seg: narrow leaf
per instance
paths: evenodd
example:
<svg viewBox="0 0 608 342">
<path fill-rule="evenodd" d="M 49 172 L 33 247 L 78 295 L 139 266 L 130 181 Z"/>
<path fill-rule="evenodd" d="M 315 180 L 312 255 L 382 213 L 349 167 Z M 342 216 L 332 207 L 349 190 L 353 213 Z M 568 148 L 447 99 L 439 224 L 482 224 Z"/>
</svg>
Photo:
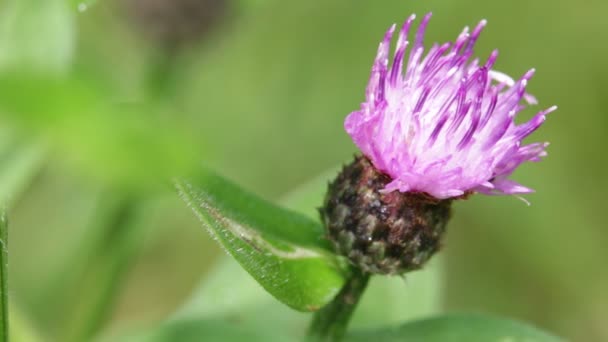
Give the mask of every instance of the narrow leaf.
<svg viewBox="0 0 608 342">
<path fill-rule="evenodd" d="M 7 275 L 8 261 L 8 224 L 5 210 L 2 208 L 0 211 L 0 281 L 0 341 L 8 341 L 8 287 Z"/>
<path fill-rule="evenodd" d="M 330 251 L 328 243 L 323 238 L 323 229 L 320 224 L 294 212 L 279 208 L 240 189 L 236 186 L 209 172 L 204 172 L 199 180 L 201 187 L 185 181 L 176 181 L 176 186 L 182 198 L 193 210 L 211 234 L 241 265 L 248 272 L 271 294 L 280 301 L 299 311 L 315 311 L 330 301 L 338 292 L 344 283 L 347 270 Z"/>
<path fill-rule="evenodd" d="M 345 341 L 367 341 L 371 340 L 388 342 L 393 341 L 457 342 L 478 342 L 498 341 L 521 342 L 557 342 L 562 340 L 531 326 L 518 322 L 506 319 L 476 314 L 454 314 L 411 322 L 398 327 L 392 328 L 354 332 Z"/>
<path fill-rule="evenodd" d="M 232 328 L 241 329 L 256 327 L 258 331 L 271 330 L 276 334 L 287 334 L 297 340 L 303 338 L 310 319 L 309 315 L 291 310 L 278 302 L 256 284 L 255 280 L 246 274 L 235 260 L 227 256 L 219 259 L 212 271 L 202 279 L 200 284 L 191 297 L 171 317 L 171 322 L 184 322 L 205 321 L 213 319 L 234 323 Z M 374 277 L 353 318 L 352 328 L 367 328 L 399 322 L 409 319 L 426 317 L 440 312 L 441 294 L 441 260 L 434 260 L 428 268 L 411 274 L 405 279 L 394 277 Z M 287 207 L 308 216 L 311 220 L 318 221 L 318 213 L 315 209 L 322 201 L 329 180 L 335 176 L 336 170 L 331 170 L 298 187 L 287 195 L 281 202 Z M 148 332 L 150 336 L 160 334 L 157 330 L 166 328 L 160 327 Z M 264 315 L 259 314 L 262 307 Z"/>
</svg>

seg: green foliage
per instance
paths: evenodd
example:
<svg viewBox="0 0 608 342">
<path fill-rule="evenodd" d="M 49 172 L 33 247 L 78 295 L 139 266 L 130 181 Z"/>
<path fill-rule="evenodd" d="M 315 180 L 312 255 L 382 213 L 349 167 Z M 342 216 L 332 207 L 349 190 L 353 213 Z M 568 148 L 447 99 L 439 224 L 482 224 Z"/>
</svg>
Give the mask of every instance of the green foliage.
<svg viewBox="0 0 608 342">
<path fill-rule="evenodd" d="M 169 321 L 190 321 L 221 320 L 244 329 L 271 330 L 280 335 L 288 335 L 294 338 L 303 336 L 311 315 L 293 310 L 279 302 L 261 287 L 235 260 L 228 256 L 224 256 L 218 260 L 209 274 L 201 279 L 199 286 L 193 292 L 192 296 L 186 300 L 182 307 L 170 317 Z M 263 315 L 259 314 L 262 309 Z"/>
<path fill-rule="evenodd" d="M 453 314 L 428 319 L 410 322 L 398 327 L 373 330 L 353 333 L 344 340 L 349 341 L 368 341 L 373 340 L 390 342 L 396 341 L 455 342 L 485 342 L 494 341 L 531 342 L 558 342 L 562 340 L 530 326 L 515 321 L 488 316 L 465 314 Z"/>
<path fill-rule="evenodd" d="M 244 328 L 236 324 L 220 320 L 190 320 L 186 321 L 170 321 L 165 323 L 149 332 L 142 332 L 130 334 L 119 338 L 114 338 L 108 339 L 108 342 L 172 342 L 176 341 L 183 342 L 214 341 L 240 341 L 263 342 L 284 342 L 295 341 L 295 339 L 289 335 L 284 335 L 270 329 L 266 329 Z"/>
<path fill-rule="evenodd" d="M 112 105 L 104 96 L 104 89 L 86 82 L 23 72 L 0 73 L 0 112 L 19 128 L 38 136 L 46 138 L 65 159 L 85 170 L 100 180 L 137 187 L 148 186 L 163 182 L 169 176 L 186 174 L 197 159 L 199 155 L 192 138 L 180 124 L 149 106 L 139 104 L 123 105 Z M 32 95 L 36 94 L 36 100 L 32 101 Z"/>
<path fill-rule="evenodd" d="M 65 0 L 48 0 L 44 1 L 28 0 L 5 0 L 0 6 L 0 69 L 17 68 L 34 69 L 38 71 L 57 73 L 62 73 L 67 71 L 72 60 L 75 41 L 75 24 L 73 14 Z"/>
<path fill-rule="evenodd" d="M 397 327 L 355 332 L 345 337 L 344 342 L 373 341 L 455 342 L 488 342 L 492 341 L 533 342 L 558 342 L 562 340 L 528 325 L 513 321 L 489 316 L 457 314 L 411 322 Z M 129 334 L 113 341 L 159 342 L 182 341 L 199 341 L 203 339 L 213 341 L 235 341 L 239 340 L 256 341 L 301 341 L 302 339 L 283 333 L 280 324 L 270 324 L 263 329 L 244 328 L 235 324 L 219 320 L 185 320 L 183 321 L 169 321 L 151 332 Z"/>
<path fill-rule="evenodd" d="M 38 144 L 26 145 L 20 144 L 12 139 L 8 132 L 0 130 L 0 135 L 3 135 L 0 139 L 0 161 L 2 166 L 0 169 L 0 205 L 10 206 L 14 198 L 19 196 L 30 183 L 32 178 L 38 170 L 43 156 L 43 148 Z"/>
<path fill-rule="evenodd" d="M 256 327 L 260 329 L 271 329 L 295 337 L 302 336 L 310 320 L 311 316 L 290 310 L 279 303 L 255 283 L 235 261 L 224 256 L 215 266 L 211 274 L 203 278 L 199 287 L 179 311 L 172 315 L 171 320 L 183 321 L 213 319 L 222 319 L 243 327 Z M 433 265 L 425 270 L 411 274 L 407 279 L 379 277 L 373 278 L 359 306 L 355 312 L 352 323 L 352 328 L 375 328 L 389 324 L 397 324 L 408 320 L 426 317 L 440 312 L 439 302 L 441 297 L 438 289 L 441 283 L 436 279 L 440 269 Z M 258 313 L 263 309 L 264 315 Z"/>
<path fill-rule="evenodd" d="M 4 3 L 0 23 L 0 124 L 13 126 L 31 140 L 43 140 L 51 146 L 51 150 L 65 160 L 91 175 L 93 179 L 141 189 L 165 182 L 168 177 L 187 174 L 199 160 L 201 153 L 200 146 L 186 125 L 180 122 L 173 113 L 169 114 L 153 104 L 142 100 L 116 101 L 113 89 L 83 73 L 76 73 L 71 70 L 76 38 L 74 23 L 77 9 L 63 0 L 51 0 L 42 2 L 13 0 Z M 75 4 L 90 6 L 92 1 Z"/>
<path fill-rule="evenodd" d="M 312 316 L 293 311 L 280 304 L 260 287 L 236 262 L 228 257 L 222 257 L 215 265 L 211 273 L 201 279 L 200 285 L 182 307 L 172 316 L 172 320 L 185 321 L 197 320 L 222 319 L 243 327 L 256 327 L 260 329 L 267 329 L 302 338 Z M 393 323 L 397 324 L 406 320 L 426 317 L 441 312 L 441 269 L 439 260 L 434 260 L 430 266 L 421 271 L 412 273 L 405 278 L 374 277 L 355 312 L 352 324 L 353 328 L 371 328 Z M 335 174 L 335 170 L 331 170 L 300 186 L 286 196 L 281 202 L 287 207 L 304 214 L 313 220 L 318 221 L 318 214 L 314 208 L 320 203 L 325 191 L 327 182 Z M 258 314 L 261 308 L 265 315 Z"/>
<path fill-rule="evenodd" d="M 15 304 L 16 303 L 11 303 L 9 312 L 10 332 L 9 339 L 5 341 L 16 342 L 42 342 L 44 341 L 40 336 L 35 330 L 31 322 Z"/>
<path fill-rule="evenodd" d="M 327 243 L 323 238 L 323 229 L 319 224 L 299 214 L 277 207 L 242 190 L 212 173 L 203 172 L 196 184 L 184 181 L 177 181 L 176 185 L 183 199 L 194 211 L 211 234 L 265 289 L 279 300 L 297 310 L 304 311 L 315 311 L 330 301 L 337 293 L 343 284 L 348 271 L 330 251 Z"/>
<path fill-rule="evenodd" d="M 68 296 L 60 299 L 62 305 L 66 307 L 66 311 L 59 328 L 60 340 L 77 342 L 91 340 L 107 322 L 114 307 L 119 291 L 123 285 L 135 255 L 141 245 L 142 232 L 149 228 L 138 219 L 144 214 L 139 211 L 140 199 L 129 194 L 121 193 L 118 189 L 104 194 L 101 203 L 96 209 L 96 224 L 87 239 L 83 239 L 76 254 L 82 260 L 73 263 L 73 268 L 63 276 L 77 275 L 77 282 L 73 288 L 68 290 Z M 79 292 L 79 296 L 72 295 Z"/>
<path fill-rule="evenodd" d="M 440 287 L 441 281 L 439 264 L 435 261 L 427 269 L 407 275 L 406 279 L 381 277 L 374 278 L 351 323 L 354 330 L 345 340 L 360 341 L 375 339 L 390 341 L 412 340 L 437 341 L 496 341 L 509 338 L 515 341 L 560 341 L 536 329 L 516 322 L 478 315 L 460 315 L 438 316 L 397 326 L 401 322 L 440 313 Z M 277 302 L 260 288 L 232 259 L 222 258 L 210 275 L 204 278 L 194 295 L 168 321 L 157 327 L 122 336 L 123 340 L 148 342 L 197 339 L 232 340 L 247 335 L 254 339 L 290 341 L 301 340 L 311 316 L 292 311 Z M 244 258 L 239 248 L 246 248 L 248 243 L 273 250 L 279 236 L 280 248 L 288 244 L 302 244 L 310 248 L 317 240 L 318 228 L 309 228 L 312 234 L 300 231 L 294 233 L 289 215 L 296 215 L 296 222 L 303 219 L 295 214 L 276 207 L 249 194 L 210 172 L 203 172 L 198 181 L 202 185 L 195 188 L 191 183 L 180 181 L 176 184 L 183 198 L 196 212 L 210 231 L 241 264 Z M 312 219 L 316 216 L 311 204 L 320 202 L 331 171 L 299 187 L 287 196 L 284 202 L 289 207 L 303 212 Z M 258 279 L 260 262 L 242 265 L 270 293 L 280 299 L 292 292 L 264 286 L 263 280 Z M 258 228 L 256 239 L 245 238 L 252 233 L 234 225 Z M 261 255 L 245 254 L 248 259 L 258 259 Z M 285 275 L 299 277 L 296 270 Z M 287 228 L 275 231 L 273 225 Z M 392 324 L 395 328 L 378 328 Z M 246 253 L 256 253 L 254 247 Z"/>
</svg>

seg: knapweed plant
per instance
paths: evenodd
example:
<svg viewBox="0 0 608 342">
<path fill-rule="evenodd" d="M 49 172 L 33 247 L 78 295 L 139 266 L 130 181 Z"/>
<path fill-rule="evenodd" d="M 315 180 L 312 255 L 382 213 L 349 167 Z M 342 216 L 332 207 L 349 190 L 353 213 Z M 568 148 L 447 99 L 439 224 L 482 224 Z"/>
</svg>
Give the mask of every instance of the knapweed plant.
<svg viewBox="0 0 608 342">
<path fill-rule="evenodd" d="M 534 69 L 515 79 L 494 69 L 498 54 L 495 50 L 485 59 L 475 59 L 474 48 L 487 22 L 481 21 L 470 33 L 467 27 L 454 41 L 425 47 L 424 36 L 431 17 L 430 13 L 417 22 L 412 14 L 398 30 L 393 24 L 381 40 L 361 107 L 345 117 L 344 128 L 360 151 L 341 170 L 290 193 L 280 207 L 244 190 L 206 168 L 199 171 L 196 132 L 188 131 L 189 125 L 163 112 L 169 100 L 152 101 L 150 106 L 113 105 L 118 92 L 101 85 L 113 81 L 93 82 L 86 61 L 77 58 L 78 70 L 69 70 L 70 53 L 59 53 L 52 59 L 44 44 L 74 46 L 67 1 L 29 2 L 11 1 L 15 14 L 10 23 L 32 24 L 29 30 L 17 28 L 9 32 L 18 39 L 4 39 L 0 25 L 0 47 L 18 47 L 28 33 L 35 37 L 55 29 L 64 39 L 42 39 L 29 51 L 38 57 L 33 63 L 15 52 L 13 59 L 0 58 L 0 113 L 18 128 L 43 138 L 40 146 L 9 153 L 5 151 L 15 147 L 0 129 L 0 150 L 4 159 L 13 161 L 2 174 L 1 185 L 25 183 L 47 152 L 47 145 L 76 164 L 84 165 L 100 184 L 92 188 L 97 206 L 70 199 L 71 211 L 91 209 L 94 225 L 102 228 L 82 233 L 84 243 L 74 237 L 75 253 L 64 253 L 70 263 L 63 272 L 48 272 L 53 285 L 40 291 L 45 304 L 37 313 L 57 342 L 104 341 L 169 342 L 194 341 L 491 341 L 559 341 L 556 337 L 526 325 L 501 318 L 469 313 L 442 313 L 440 305 L 442 256 L 433 257 L 442 247 L 454 205 L 478 194 L 523 196 L 533 190 L 512 180 L 512 174 L 522 163 L 542 160 L 548 143 L 523 143 L 556 107 L 542 110 L 526 122 L 516 115 L 537 100 L 525 91 Z M 155 220 L 153 205 L 145 201 L 161 187 L 191 219 L 191 214 L 176 196 L 173 186 L 213 237 L 233 259 L 222 258 L 193 297 L 164 323 L 125 335 L 99 335 L 110 319 L 117 290 L 123 283 L 127 267 L 142 239 L 143 228 Z M 9 220 L 0 207 L 0 342 L 8 340 L 7 235 Z M 165 55 L 150 74 L 164 86 L 143 90 L 150 98 L 166 92 L 175 97 L 186 87 L 170 89 L 165 73 L 157 71 L 178 60 L 171 48 L 186 45 L 185 40 L 171 43 L 164 37 Z M 45 334 L 29 333 L 29 319 L 19 319 L 20 310 L 12 309 L 10 323 L 14 342 L 43 342 Z M 101 60 L 112 56 L 112 64 L 121 51 L 103 47 L 90 54 Z M 49 244 L 65 246 L 73 232 L 62 234 L 50 233 Z M 26 20 L 14 19 L 40 8 L 51 13 L 45 24 L 38 15 Z M 7 197 L 18 191 L 3 186 L 0 205 L 10 204 Z M 65 307 L 66 314 L 54 321 L 54 306 Z M 171 278 L 155 263 L 153 277 Z M 95 1 L 75 2 L 82 13 Z M 2 69 L 7 62 L 17 63 L 16 72 Z M 27 63 L 35 65 L 27 73 L 18 68 Z M 194 258 L 189 258 L 184 267 L 199 266 Z M 243 95 L 243 108 L 249 108 L 248 93 Z M 282 164 L 267 169 L 280 174 Z M 55 62 L 51 72 L 37 73 Z M 138 8 L 152 2 L 137 1 Z M 361 51 L 371 51 L 371 46 L 361 46 Z M 192 23 L 201 24 L 193 13 Z M 532 210 L 522 205 L 514 210 Z M 239 83 L 243 75 L 234 71 Z M 224 75 L 224 69 L 210 76 Z M 45 267 L 35 264 L 36 272 Z M 173 22 L 162 27 L 169 30 Z"/>
<path fill-rule="evenodd" d="M 525 123 L 515 124 L 516 113 L 537 101 L 525 90 L 535 70 L 530 70 L 517 80 L 493 69 L 499 52 L 493 51 L 485 61 L 473 57 L 475 44 L 487 22 L 481 21 L 471 33 L 467 28 L 452 42 L 434 45 L 426 51 L 423 42 L 426 27 L 430 19 L 430 13 L 422 19 L 416 32 L 412 34 L 415 16 L 409 17 L 399 31 L 394 52 L 390 48 L 395 30 L 394 24 L 381 41 L 361 108 L 346 117 L 344 128 L 361 151 L 329 184 L 325 198 L 319 209 L 321 223 L 265 202 L 210 173 L 204 173 L 202 187 L 183 180 L 175 181 L 179 192 L 215 238 L 261 286 L 278 300 L 295 310 L 312 313 L 306 336 L 312 340 L 346 340 L 465 341 L 547 341 L 555 338 L 529 328 L 498 320 L 476 316 L 445 316 L 374 331 L 347 331 L 349 321 L 364 293 L 370 277 L 400 277 L 407 281 L 411 272 L 423 269 L 426 263 L 440 248 L 451 213 L 451 204 L 479 193 L 489 195 L 518 195 L 533 191 L 508 178 L 525 161 L 539 161 L 545 154 L 546 143 L 523 144 L 523 140 L 539 127 L 555 106 L 541 111 Z"/>
</svg>

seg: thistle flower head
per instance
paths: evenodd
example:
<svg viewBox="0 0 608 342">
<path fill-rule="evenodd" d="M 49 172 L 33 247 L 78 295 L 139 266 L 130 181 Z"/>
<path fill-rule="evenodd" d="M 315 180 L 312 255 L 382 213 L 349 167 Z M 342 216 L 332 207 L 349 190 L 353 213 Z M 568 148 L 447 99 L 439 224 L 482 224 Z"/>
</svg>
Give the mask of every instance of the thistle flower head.
<svg viewBox="0 0 608 342">
<path fill-rule="evenodd" d="M 539 161 L 545 154 L 546 143 L 522 144 L 522 140 L 538 128 L 555 106 L 539 112 L 530 121 L 517 125 L 513 118 L 528 104 L 536 104 L 534 97 L 526 93 L 526 85 L 534 73 L 533 69 L 527 72 L 517 81 L 492 69 L 499 53 L 495 50 L 484 63 L 472 58 L 473 48 L 486 22 L 482 20 L 470 34 L 467 27 L 452 43 L 435 44 L 426 53 L 423 44 L 425 29 L 430 19 L 429 13 L 422 20 L 412 44 L 407 37 L 416 16 L 410 16 L 400 30 L 395 51 L 389 65 L 390 45 L 395 29 L 394 25 L 389 29 L 379 47 L 366 93 L 366 100 L 358 111 L 353 112 L 345 119 L 345 129 L 355 143 L 376 168 L 390 177 L 383 191 L 424 192 L 438 199 L 452 198 L 471 192 L 490 194 L 521 194 L 533 191 L 507 178 L 524 161 Z"/>
</svg>

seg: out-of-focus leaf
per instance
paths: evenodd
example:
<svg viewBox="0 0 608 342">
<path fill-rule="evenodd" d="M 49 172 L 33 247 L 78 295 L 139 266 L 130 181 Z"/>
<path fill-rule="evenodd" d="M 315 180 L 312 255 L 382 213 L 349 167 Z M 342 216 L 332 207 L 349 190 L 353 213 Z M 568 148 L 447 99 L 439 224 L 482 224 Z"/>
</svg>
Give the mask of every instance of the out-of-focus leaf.
<svg viewBox="0 0 608 342">
<path fill-rule="evenodd" d="M 221 319 L 243 327 L 255 326 L 264 329 L 270 329 L 287 333 L 291 336 L 304 336 L 311 315 L 293 310 L 282 304 L 265 291 L 253 278 L 246 273 L 235 260 L 227 256 L 222 256 L 209 275 L 202 280 L 199 288 L 195 290 L 193 295 L 170 319 L 180 321 L 208 319 Z M 259 312 L 265 313 L 261 316 Z"/>
<path fill-rule="evenodd" d="M 9 316 L 10 326 L 9 337 L 11 338 L 6 341 L 17 342 L 39 342 L 43 341 L 41 337 L 27 318 L 21 310 L 16 307 L 15 303 L 11 303 L 11 307 L 9 311 Z"/>
<path fill-rule="evenodd" d="M 338 168 L 333 168 L 320 174 L 291 191 L 284 196 L 281 202 L 286 207 L 302 213 L 316 221 L 320 220 L 318 209 L 321 206 L 328 187 L 329 182 L 336 177 L 340 169 Z"/>
<path fill-rule="evenodd" d="M 198 181 L 198 186 L 186 181 L 176 181 L 176 186 L 185 202 L 194 210 L 210 233 L 269 293 L 282 302 L 299 311 L 314 311 L 328 303 L 337 294 L 344 283 L 348 271 L 329 250 L 328 243 L 322 239 L 323 231 L 321 225 L 297 213 L 277 207 L 250 194 L 210 172 L 203 171 Z"/>
<path fill-rule="evenodd" d="M 441 256 L 436 256 L 424 269 L 406 274 L 403 278 L 380 276 L 372 277 L 359 305 L 353 315 L 351 325 L 352 327 L 369 328 L 390 324 L 394 324 L 414 319 L 426 318 L 442 312 L 442 302 L 444 297 L 442 291 L 443 270 Z"/>
<path fill-rule="evenodd" d="M 91 233 L 88 238 L 81 242 L 82 246 L 73 257 L 78 261 L 72 263 L 70 271 L 78 276 L 78 282 L 71 284 L 72 290 L 61 304 L 66 307 L 67 311 L 59 329 L 59 340 L 69 342 L 87 341 L 97 334 L 108 321 L 127 274 L 135 255 L 139 249 L 147 225 L 141 224 L 142 213 L 139 208 L 140 199 L 135 195 L 114 190 L 109 192 L 104 198 L 98 209 L 98 215 Z M 68 278 L 72 275 L 65 271 L 64 278 Z"/>
<path fill-rule="evenodd" d="M 64 72 L 71 62 L 75 38 L 73 12 L 65 0 L 6 0 L 0 7 L 0 69 L 8 67 L 21 67 L 34 69 L 47 72 Z"/>
<path fill-rule="evenodd" d="M 160 113 L 153 108 L 140 105 L 112 105 L 104 96 L 108 92 L 95 84 L 70 78 L 59 78 L 21 71 L 0 73 L 0 114 L 20 130 L 32 136 L 46 138 L 63 159 L 81 167 L 99 179 L 142 187 L 159 183 L 171 177 L 187 174 L 202 154 L 197 150 L 194 135 L 174 117 Z"/>
<path fill-rule="evenodd" d="M 218 320 L 185 320 L 168 322 L 160 326 L 147 331 L 137 332 L 118 337 L 113 336 L 99 341 L 116 342 L 172 342 L 176 341 L 183 342 L 216 341 L 220 341 L 285 342 L 295 341 L 295 339 L 278 331 L 253 327 L 249 327 L 245 328 L 229 322 Z M 263 316 L 263 311 L 259 313 Z"/>
<path fill-rule="evenodd" d="M 361 328 L 376 327 L 383 324 L 397 323 L 413 319 L 423 318 L 440 313 L 443 296 L 442 291 L 442 264 L 441 255 L 437 255 L 424 269 L 406 274 L 404 278 L 396 277 L 372 277 L 359 305 L 353 315 L 351 326 Z M 322 205 L 328 182 L 336 176 L 338 168 L 328 171 L 300 186 L 286 196 L 283 202 L 287 207 L 301 212 L 318 221 L 319 217 L 316 208 Z"/>
<path fill-rule="evenodd" d="M 38 169 L 43 156 L 43 150 L 41 146 L 37 145 L 23 146 L 14 144 L 11 142 L 4 141 L 0 143 L 0 165 L 3 165 L 0 169 L 0 205 L 10 205 L 14 198 L 20 194 L 29 183 Z"/>
<path fill-rule="evenodd" d="M 441 342 L 500 342 L 504 341 L 515 342 L 557 342 L 562 340 L 531 326 L 518 322 L 506 319 L 480 315 L 468 314 L 454 314 L 422 320 L 407 323 L 398 327 L 356 332 L 350 334 L 345 341 L 410 341 Z"/>
</svg>

